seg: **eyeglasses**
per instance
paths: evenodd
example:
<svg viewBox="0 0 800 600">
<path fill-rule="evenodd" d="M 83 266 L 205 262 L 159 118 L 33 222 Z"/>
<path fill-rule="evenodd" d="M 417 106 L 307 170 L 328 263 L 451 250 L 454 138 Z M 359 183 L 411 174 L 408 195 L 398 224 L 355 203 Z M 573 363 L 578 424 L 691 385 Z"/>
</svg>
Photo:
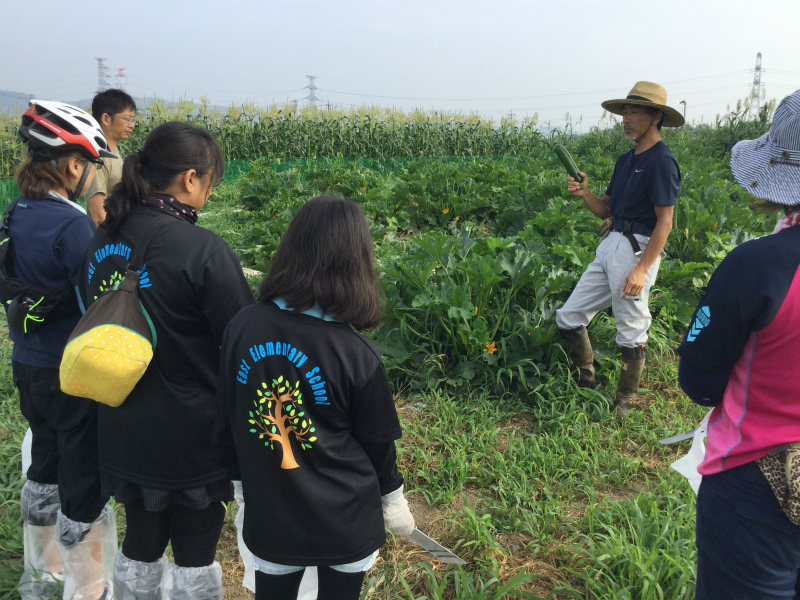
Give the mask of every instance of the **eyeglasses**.
<svg viewBox="0 0 800 600">
<path fill-rule="evenodd" d="M 130 124 L 136 123 L 135 122 L 135 117 L 131 118 L 123 117 L 117 114 L 113 115 L 114 118 L 118 118 Z"/>
<path fill-rule="evenodd" d="M 104 166 L 104 160 L 101 158 L 97 158 L 90 161 L 91 162 L 95 165 L 98 170 Z"/>
</svg>

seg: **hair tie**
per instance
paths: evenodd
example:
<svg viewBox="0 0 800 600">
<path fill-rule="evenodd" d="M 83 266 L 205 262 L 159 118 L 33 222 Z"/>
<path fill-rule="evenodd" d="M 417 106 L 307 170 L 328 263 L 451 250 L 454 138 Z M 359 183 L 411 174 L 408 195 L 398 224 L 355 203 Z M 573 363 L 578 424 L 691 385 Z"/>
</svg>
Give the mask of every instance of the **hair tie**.
<svg viewBox="0 0 800 600">
<path fill-rule="evenodd" d="M 147 165 L 147 158 L 143 151 L 138 151 L 137 154 L 139 161 L 142 166 Z"/>
</svg>

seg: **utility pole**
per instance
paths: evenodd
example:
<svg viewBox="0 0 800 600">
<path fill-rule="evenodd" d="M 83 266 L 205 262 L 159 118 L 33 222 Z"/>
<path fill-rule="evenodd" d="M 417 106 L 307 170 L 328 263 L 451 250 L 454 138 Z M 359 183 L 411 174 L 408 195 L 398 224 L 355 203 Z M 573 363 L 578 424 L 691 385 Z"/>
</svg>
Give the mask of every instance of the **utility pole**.
<svg viewBox="0 0 800 600">
<path fill-rule="evenodd" d="M 317 78 L 314 76 L 310 76 L 306 75 L 310 83 L 304 88 L 309 90 L 309 94 L 302 99 L 308 100 L 308 106 L 312 107 L 316 107 L 316 102 L 319 100 L 314 92 L 318 89 L 315 85 L 313 81 Z"/>
<path fill-rule="evenodd" d="M 756 65 L 754 73 L 754 78 L 752 96 L 755 103 L 755 118 L 758 118 L 760 112 L 761 90 L 761 71 L 762 55 L 759 51 L 757 55 Z"/>
<path fill-rule="evenodd" d="M 686 113 L 686 104 L 687 104 L 685 100 L 682 100 L 678 103 L 683 105 L 683 115 L 685 121 Z"/>
<path fill-rule="evenodd" d="M 122 68 L 118 68 L 118 72 L 116 76 L 117 88 L 122 91 L 126 91 L 124 83 L 125 79 L 125 67 L 120 67 Z"/>
<path fill-rule="evenodd" d="M 110 87 L 109 74 L 109 68 L 105 64 L 106 58 L 96 58 L 95 59 L 98 63 L 98 84 L 97 93 L 103 92 Z"/>
</svg>

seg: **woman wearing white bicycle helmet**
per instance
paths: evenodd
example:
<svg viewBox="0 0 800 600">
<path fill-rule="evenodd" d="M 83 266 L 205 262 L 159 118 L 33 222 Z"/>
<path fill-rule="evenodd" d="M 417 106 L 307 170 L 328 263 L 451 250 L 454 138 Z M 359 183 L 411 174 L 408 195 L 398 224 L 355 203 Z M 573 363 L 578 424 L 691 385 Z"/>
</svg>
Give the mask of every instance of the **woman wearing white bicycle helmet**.
<svg viewBox="0 0 800 600">
<path fill-rule="evenodd" d="M 118 158 L 115 154 L 110 152 L 102 130 L 94 118 L 82 109 L 60 102 L 31 100 L 29 109 L 24 113 L 17 135 L 29 145 L 28 156 L 34 162 L 50 163 L 55 169 L 59 169 L 58 158 L 83 157 L 83 170 L 73 189 L 66 188 L 70 200 L 74 201 L 81 196 L 81 191 L 91 183 L 89 177 L 93 165 L 102 166 L 102 158 Z M 21 169 L 25 167 L 27 163 L 23 163 Z"/>
<path fill-rule="evenodd" d="M 84 110 L 58 102 L 32 100 L 17 133 L 27 144 L 27 158 L 16 170 L 16 180 L 22 196 L 11 203 L 3 216 L 0 249 L 0 298 L 7 309 L 10 336 L 13 342 L 12 364 L 14 383 L 19 390 L 21 412 L 27 419 L 33 434 L 32 459 L 20 500 L 25 532 L 25 568 L 19 588 L 22 598 L 48 597 L 64 583 L 64 598 L 108 598 L 116 544 L 115 517 L 100 489 L 97 447 L 97 405 L 93 401 L 68 396 L 60 391 L 59 364 L 67 339 L 82 314 L 75 290 L 84 253 L 94 233 L 93 221 L 75 201 L 91 182 L 103 157 L 112 157 L 98 123 Z"/>
</svg>

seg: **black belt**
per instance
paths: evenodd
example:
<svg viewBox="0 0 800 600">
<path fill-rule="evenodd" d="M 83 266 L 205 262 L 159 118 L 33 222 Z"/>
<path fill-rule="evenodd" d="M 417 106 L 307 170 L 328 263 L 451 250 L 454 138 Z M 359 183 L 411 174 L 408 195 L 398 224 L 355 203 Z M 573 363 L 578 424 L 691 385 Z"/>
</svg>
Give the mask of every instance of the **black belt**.
<svg viewBox="0 0 800 600">
<path fill-rule="evenodd" d="M 628 239 L 636 256 L 641 255 L 642 251 L 634 234 L 637 234 L 649 237 L 652 233 L 652 229 L 640 223 L 619 219 L 613 219 L 611 227 L 611 231 L 620 232 Z"/>
</svg>

